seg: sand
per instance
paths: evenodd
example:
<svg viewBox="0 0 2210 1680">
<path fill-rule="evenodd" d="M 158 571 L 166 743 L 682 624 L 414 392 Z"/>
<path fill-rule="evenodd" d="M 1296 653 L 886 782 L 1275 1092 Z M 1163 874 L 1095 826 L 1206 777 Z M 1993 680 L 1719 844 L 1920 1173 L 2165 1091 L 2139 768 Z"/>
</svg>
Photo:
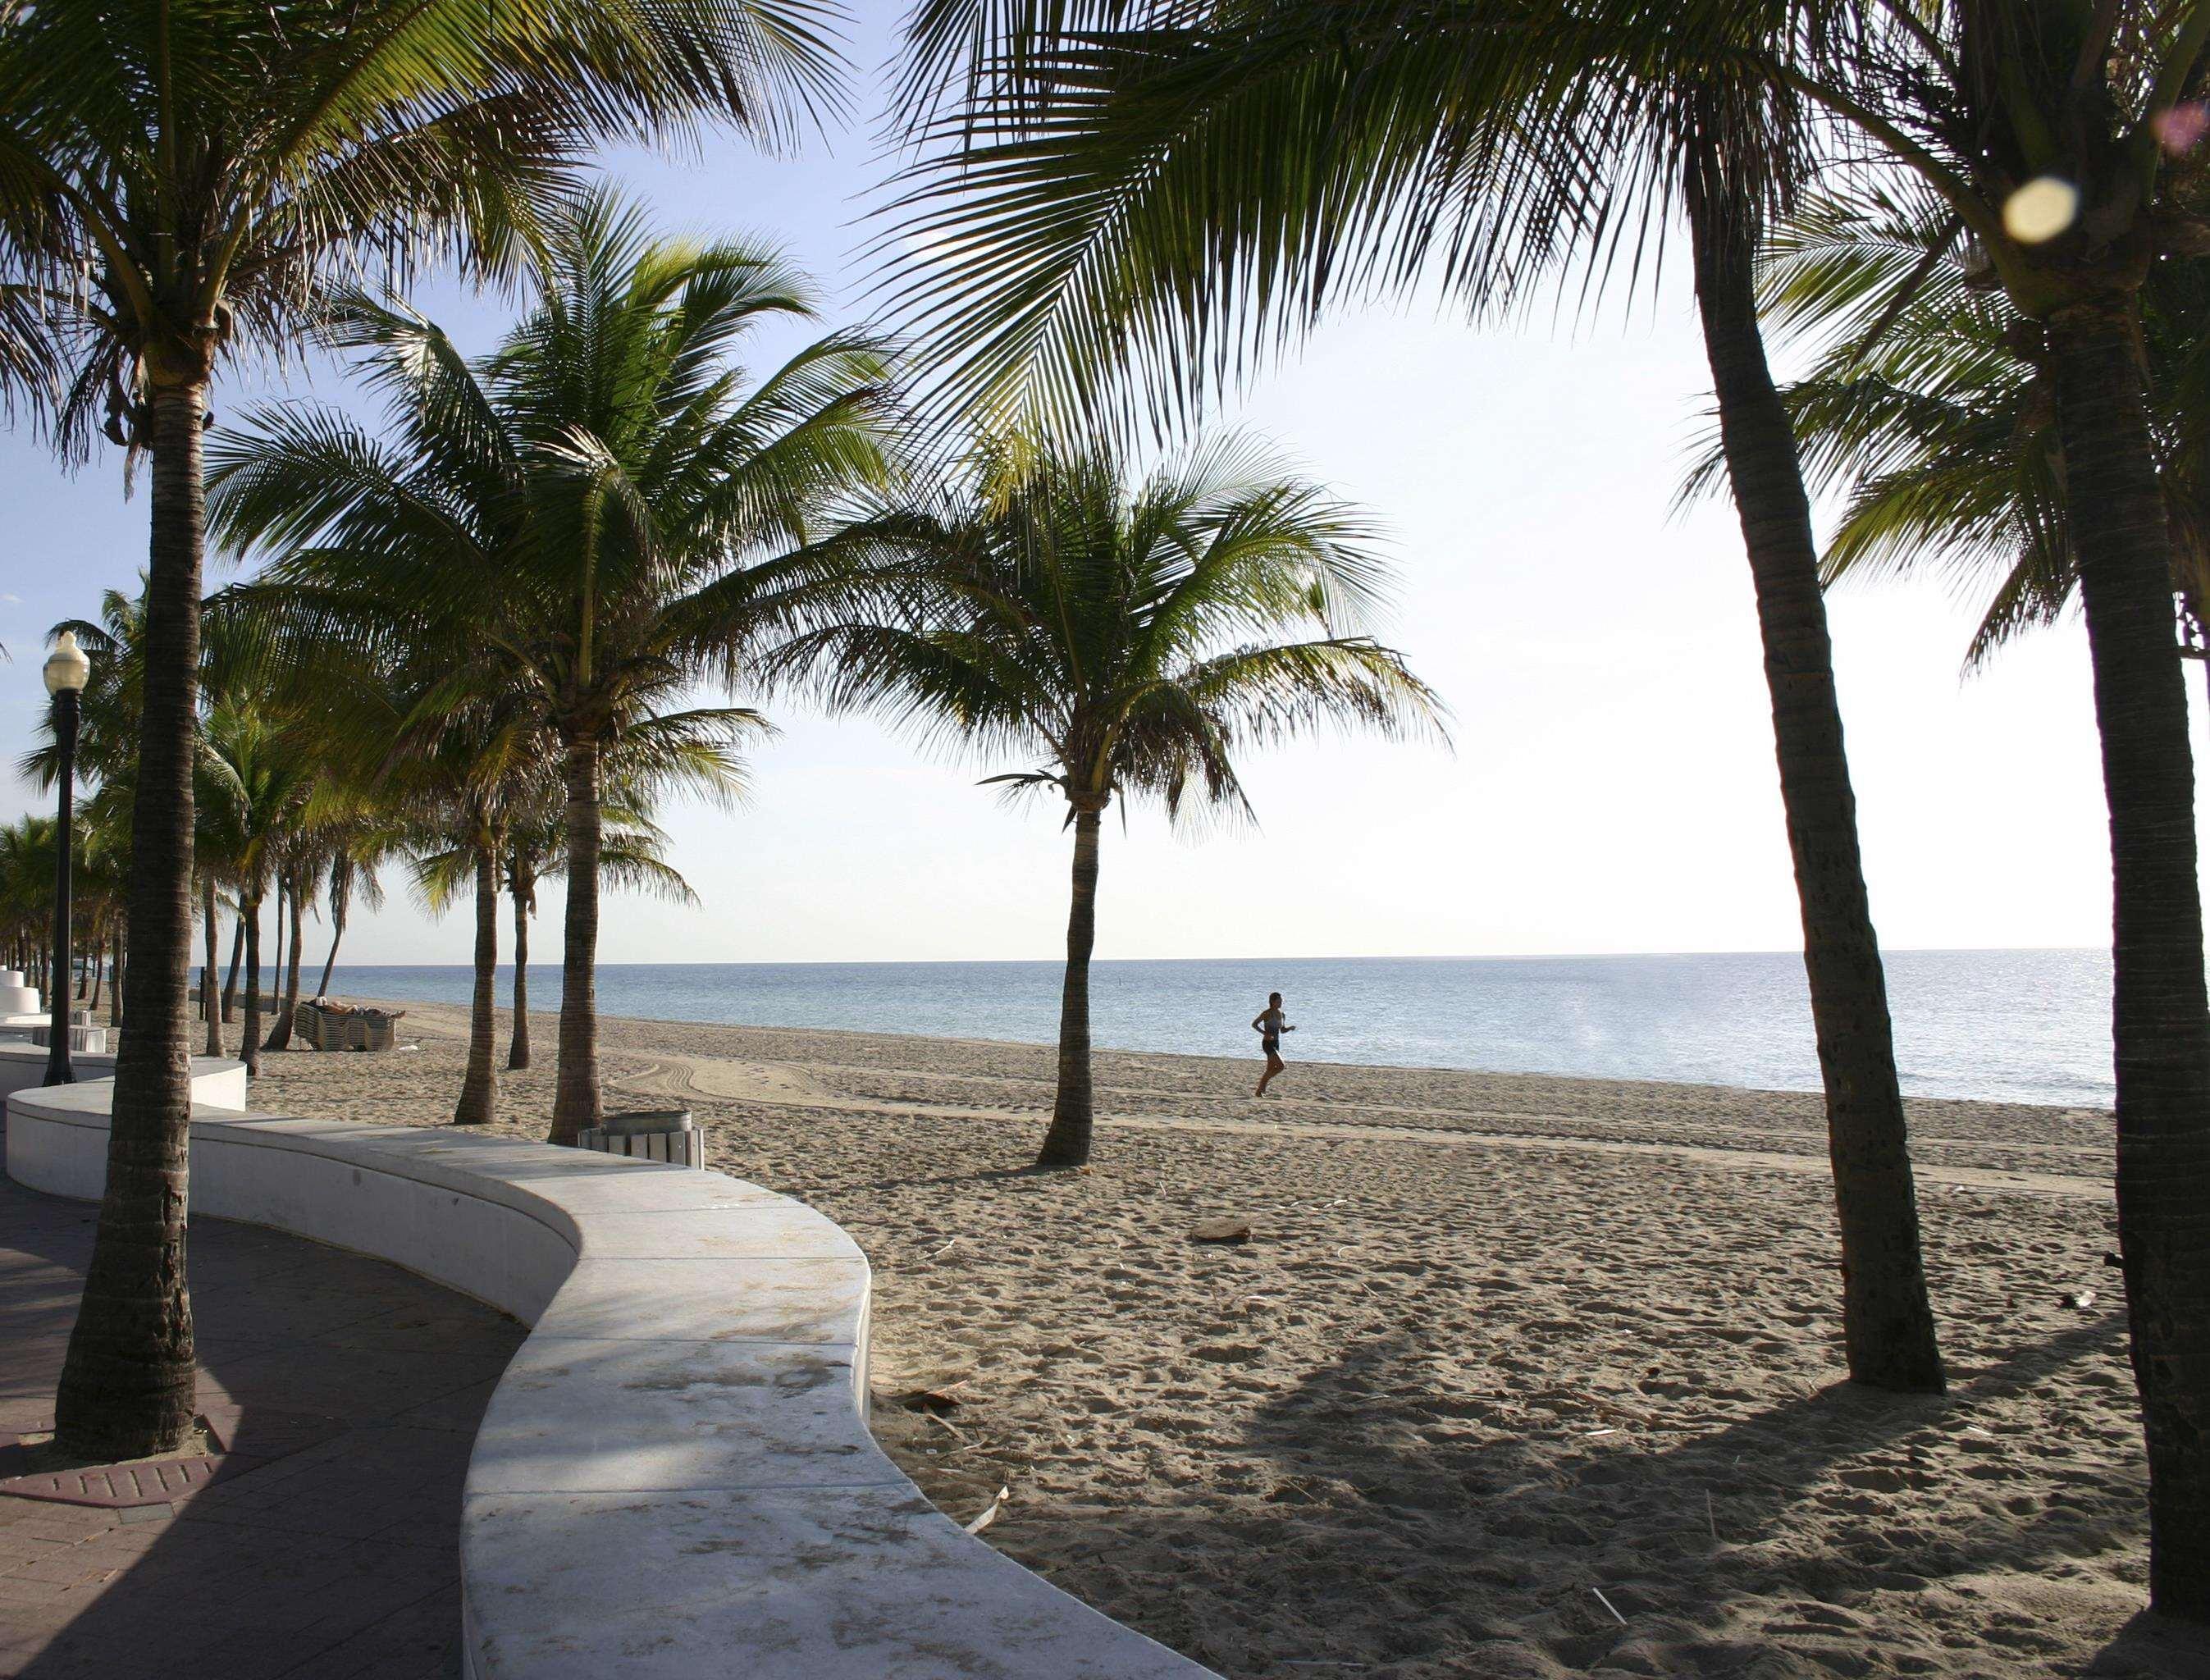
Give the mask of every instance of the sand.
<svg viewBox="0 0 2210 1680">
<path fill-rule="evenodd" d="M 2113 1271 L 2110 1116 L 2095 1111 L 1932 1101 L 1912 1105 L 1928 1257 L 1954 1392 L 1943 1399 L 1874 1397 L 1841 1383 L 1831 1200 L 1817 1098 L 1713 1088 L 1296 1064 L 1270 1097 L 1250 1098 L 1257 1061 L 1103 1054 L 1096 1166 L 1084 1175 L 1027 1175 L 1050 1097 L 1053 1052 L 1033 1045 L 607 1020 L 601 1039 L 610 1107 L 688 1104 L 709 1130 L 713 1166 L 807 1200 L 845 1225 L 875 1266 L 877 1394 L 964 1380 L 945 1417 L 879 1402 L 877 1432 L 933 1500 L 963 1521 L 1011 1489 L 987 1540 L 1102 1610 L 1230 1676 L 1524 1680 L 1567 1675 L 1901 1676 L 2210 1675 L 2210 1645 L 2145 1618 L 2144 1462 Z M 255 1109 L 405 1124 L 444 1121 L 461 1079 L 462 1011 L 409 1005 L 405 1055 L 269 1056 Z M 498 1130 L 539 1136 L 551 1103 L 554 1023 L 534 1018 L 539 1067 L 504 1079 Z M 1239 1248 L 1193 1243 L 1191 1227 L 1217 1215 L 1248 1218 L 1255 1237 Z"/>
</svg>

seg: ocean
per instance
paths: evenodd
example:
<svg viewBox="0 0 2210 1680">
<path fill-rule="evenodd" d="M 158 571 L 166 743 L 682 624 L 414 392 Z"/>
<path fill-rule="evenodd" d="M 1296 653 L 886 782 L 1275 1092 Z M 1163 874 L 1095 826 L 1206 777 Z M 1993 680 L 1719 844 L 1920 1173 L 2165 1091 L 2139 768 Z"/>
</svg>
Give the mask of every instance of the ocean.
<svg viewBox="0 0 2210 1680">
<path fill-rule="evenodd" d="M 1815 1090 L 1820 1083 L 1802 961 L 1795 953 L 1489 958 L 1304 958 L 1096 962 L 1092 971 L 1093 1034 L 1101 1048 L 1255 1057 L 1257 1040 L 1247 1024 L 1277 989 L 1298 1031 L 1284 1043 L 1288 1059 Z M 2110 957 L 2100 951 L 1888 952 L 1886 960 L 1903 1086 L 1909 1094 L 2075 1106 L 2106 1106 L 2113 1100 L 2109 1031 Z M 1045 1042 L 1056 1039 L 1060 965 L 1054 961 L 848 964 L 603 964 L 598 971 L 599 1007 L 610 1015 L 724 1024 L 838 1029 Z M 466 1004 L 471 988 L 467 967 L 341 965 L 334 986 L 340 995 Z M 557 962 L 531 966 L 532 1007 L 556 1008 L 560 990 Z M 510 999 L 511 969 L 500 969 L 501 1003 Z"/>
</svg>

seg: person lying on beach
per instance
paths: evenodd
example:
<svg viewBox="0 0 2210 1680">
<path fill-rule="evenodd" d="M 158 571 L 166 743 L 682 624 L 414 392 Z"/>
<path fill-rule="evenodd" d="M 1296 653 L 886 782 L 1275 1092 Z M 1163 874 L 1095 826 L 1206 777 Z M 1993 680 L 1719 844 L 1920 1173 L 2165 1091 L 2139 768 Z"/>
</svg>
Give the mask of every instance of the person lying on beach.
<svg viewBox="0 0 2210 1680">
<path fill-rule="evenodd" d="M 1268 1006 L 1252 1022 L 1253 1028 L 1262 1034 L 1262 1046 L 1266 1060 L 1266 1067 L 1254 1093 L 1254 1097 L 1263 1097 L 1271 1081 L 1286 1068 L 1280 1053 L 1280 1037 L 1284 1033 L 1296 1030 L 1283 1020 L 1282 994 L 1276 992 L 1270 994 Z"/>
</svg>

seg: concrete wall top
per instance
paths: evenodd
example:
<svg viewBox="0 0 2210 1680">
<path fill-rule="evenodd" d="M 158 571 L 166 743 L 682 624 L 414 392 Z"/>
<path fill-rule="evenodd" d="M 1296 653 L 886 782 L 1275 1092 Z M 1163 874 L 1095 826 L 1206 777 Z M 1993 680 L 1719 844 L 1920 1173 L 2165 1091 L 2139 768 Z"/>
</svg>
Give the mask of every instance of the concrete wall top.
<svg viewBox="0 0 2210 1680">
<path fill-rule="evenodd" d="M 870 1273 L 861 1252 L 832 1221 L 793 1200 L 724 1175 L 465 1132 L 245 1116 L 224 1065 L 195 1063 L 196 1109 L 190 1143 L 193 1206 L 377 1254 L 515 1314 L 534 1327 L 495 1390 L 474 1445 L 463 1499 L 461 1558 L 469 1672 L 480 1680 L 1204 1680 L 1210 1671 L 1099 1614 L 965 1532 L 932 1506 L 879 1448 L 865 1423 Z M 108 1080 L 9 1097 L 8 1172 L 54 1194 L 97 1196 L 105 1165 Z"/>
</svg>

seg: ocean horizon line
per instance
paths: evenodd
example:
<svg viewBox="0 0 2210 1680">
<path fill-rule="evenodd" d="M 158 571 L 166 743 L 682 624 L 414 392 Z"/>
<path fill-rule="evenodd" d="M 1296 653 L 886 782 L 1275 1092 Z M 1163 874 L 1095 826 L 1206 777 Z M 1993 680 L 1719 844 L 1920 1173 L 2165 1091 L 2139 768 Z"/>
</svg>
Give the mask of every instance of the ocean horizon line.
<svg viewBox="0 0 2210 1680">
<path fill-rule="evenodd" d="M 1694 950 L 1413 954 L 1275 954 L 1212 956 L 1093 958 L 1093 965 L 1110 964 L 1537 962 L 1801 956 L 1798 947 Z M 1063 956 L 1024 958 L 740 958 L 681 960 L 597 960 L 595 969 L 752 967 L 898 967 L 1064 964 Z M 1959 956 L 2043 953 L 2108 955 L 2108 946 L 2092 945 L 1896 946 L 1882 946 L 1882 955 Z M 472 968 L 471 962 L 383 962 L 345 960 L 337 971 L 378 969 Z M 562 961 L 557 952 L 531 961 L 530 968 L 559 968 Z M 511 969 L 511 960 L 503 956 L 498 968 Z"/>
<path fill-rule="evenodd" d="M 1804 966 L 1799 952 L 1500 957 L 1115 958 L 1093 964 L 1090 1002 L 1093 1041 L 1102 1048 L 1206 1055 L 1252 1054 L 1251 1020 L 1271 991 L 1284 994 L 1296 1035 L 1290 1060 L 1642 1079 L 1766 1090 L 1817 1090 L 1821 1078 Z M 1903 1089 L 1912 1095 L 2107 1107 L 2112 1091 L 2110 953 L 2086 947 L 1889 951 L 1885 968 Z M 596 967 L 599 1008 L 637 1019 L 911 1034 L 1030 1043 L 1055 1042 L 1062 1004 L 1062 958 L 601 964 Z M 468 964 L 341 964 L 335 989 L 360 998 L 466 1004 L 474 987 Z M 563 989 L 557 952 L 527 970 L 533 1006 L 552 1011 Z M 510 962 L 495 970 L 495 1000 L 510 1004 L 517 976 Z"/>
</svg>

